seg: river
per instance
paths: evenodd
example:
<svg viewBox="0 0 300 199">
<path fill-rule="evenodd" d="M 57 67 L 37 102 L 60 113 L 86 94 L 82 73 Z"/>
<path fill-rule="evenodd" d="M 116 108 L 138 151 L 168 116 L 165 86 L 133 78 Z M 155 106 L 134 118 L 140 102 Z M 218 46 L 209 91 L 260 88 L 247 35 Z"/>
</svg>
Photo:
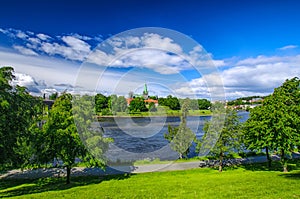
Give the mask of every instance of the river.
<svg viewBox="0 0 300 199">
<path fill-rule="evenodd" d="M 158 158 L 161 160 L 173 160 L 178 158 L 178 154 L 171 149 L 168 141 L 164 138 L 164 134 L 168 132 L 168 125 L 174 126 L 178 126 L 180 122 L 180 117 L 114 117 L 108 118 L 99 122 L 102 127 L 103 127 L 105 136 L 113 138 L 114 142 L 110 145 L 109 149 L 105 154 L 110 162 L 127 162 L 144 159 L 153 159 Z M 187 116 L 187 125 L 196 135 L 197 139 L 201 139 L 204 133 L 203 128 L 205 121 L 210 120 L 212 116 Z M 246 121 L 250 113 L 242 111 L 237 114 L 241 116 L 241 122 Z M 198 155 L 195 150 L 195 144 L 192 144 L 188 157 L 193 157 Z"/>
</svg>

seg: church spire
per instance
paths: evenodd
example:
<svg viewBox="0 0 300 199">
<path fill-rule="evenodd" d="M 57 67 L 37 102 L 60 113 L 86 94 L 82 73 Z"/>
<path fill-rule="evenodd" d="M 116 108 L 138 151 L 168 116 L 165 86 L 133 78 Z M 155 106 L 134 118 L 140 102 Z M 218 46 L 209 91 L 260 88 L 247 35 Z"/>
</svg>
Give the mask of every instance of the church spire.
<svg viewBox="0 0 300 199">
<path fill-rule="evenodd" d="M 144 99 L 148 99 L 149 95 L 148 97 L 148 92 L 146 83 L 144 84 L 143 97 Z"/>
<path fill-rule="evenodd" d="M 145 82 L 144 87 L 144 91 L 143 92 L 144 94 L 148 94 L 147 88 L 147 84 Z"/>
</svg>

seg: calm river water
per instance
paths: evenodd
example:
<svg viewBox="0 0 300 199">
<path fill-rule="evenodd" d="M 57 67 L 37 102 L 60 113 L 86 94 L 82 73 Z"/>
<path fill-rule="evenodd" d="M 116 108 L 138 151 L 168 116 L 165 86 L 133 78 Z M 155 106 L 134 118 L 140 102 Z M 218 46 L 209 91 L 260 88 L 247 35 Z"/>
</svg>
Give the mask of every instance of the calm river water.
<svg viewBox="0 0 300 199">
<path fill-rule="evenodd" d="M 103 128 L 106 136 L 114 139 L 114 142 L 110 146 L 106 156 L 110 161 L 114 162 L 119 161 L 123 162 L 128 161 L 132 161 L 144 159 L 151 159 L 158 158 L 161 160 L 173 160 L 178 158 L 178 154 L 171 149 L 168 141 L 164 138 L 164 134 L 168 132 L 168 125 L 174 126 L 178 126 L 180 122 L 180 117 L 128 117 L 120 118 L 115 118 L 107 118 L 99 122 Z M 203 128 L 205 121 L 210 120 L 212 116 L 189 116 L 187 119 L 187 125 L 195 134 L 199 140 L 204 135 Z M 241 117 L 242 122 L 248 119 L 249 113 L 247 112 L 237 112 Z M 195 150 L 195 143 L 190 148 L 189 157 L 193 157 L 198 155 Z"/>
</svg>

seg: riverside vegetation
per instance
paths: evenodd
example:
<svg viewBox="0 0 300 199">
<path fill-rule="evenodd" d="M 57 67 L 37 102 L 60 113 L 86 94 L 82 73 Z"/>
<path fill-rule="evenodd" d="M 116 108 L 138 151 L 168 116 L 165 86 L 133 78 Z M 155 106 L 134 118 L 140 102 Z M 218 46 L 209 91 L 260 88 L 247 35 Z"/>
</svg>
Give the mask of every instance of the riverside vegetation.
<svg viewBox="0 0 300 199">
<path fill-rule="evenodd" d="M 136 197 L 147 196 L 151 193 L 155 197 L 161 196 L 170 197 L 176 196 L 211 197 L 223 196 L 234 197 L 246 195 L 250 197 L 273 198 L 300 197 L 298 192 L 293 190 L 299 190 L 299 183 L 295 183 L 299 177 L 299 162 L 290 159 L 291 153 L 300 149 L 300 108 L 299 104 L 300 96 L 300 80 L 296 77 L 286 81 L 270 95 L 265 97 L 261 105 L 256 107 L 250 111 L 250 117 L 244 124 L 240 124 L 234 110 L 225 109 L 224 104 L 216 103 L 211 108 L 212 113 L 224 118 L 225 126 L 219 129 L 211 128 L 214 121 L 208 121 L 205 126 L 203 139 L 197 141 L 190 135 L 188 140 L 182 133 L 190 132 L 185 124 L 184 117 L 193 108 L 184 106 L 184 110 L 177 110 L 183 117 L 182 121 L 178 128 L 170 127 L 170 133 L 174 133 L 177 142 L 173 142 L 173 149 L 184 157 L 185 151 L 177 146 L 184 146 L 187 151 L 186 144 L 196 141 L 200 149 L 206 147 L 205 139 L 207 135 L 216 137 L 216 145 L 209 155 L 219 159 L 219 171 L 223 171 L 223 160 L 234 150 L 251 150 L 255 152 L 265 151 L 269 161 L 267 169 L 260 165 L 253 166 L 251 172 L 247 166 L 242 166 L 237 169 L 225 169 L 224 174 L 219 175 L 213 170 L 209 169 L 148 174 L 128 175 L 105 177 L 100 179 L 88 178 L 81 179 L 73 178 L 73 184 L 63 186 L 61 180 L 54 178 L 40 179 L 31 181 L 21 180 L 12 181 L 8 180 L 1 180 L 1 188 L 0 192 L 3 196 L 40 197 L 47 195 L 51 198 L 62 194 L 68 197 L 92 196 L 115 197 Z M 89 165 L 105 168 L 106 163 L 103 154 L 112 140 L 103 136 L 103 132 L 94 133 L 89 127 L 92 120 L 89 100 L 91 96 L 74 96 L 64 93 L 55 100 L 53 107 L 50 111 L 44 105 L 41 98 L 31 96 L 24 87 L 10 85 L 13 78 L 13 67 L 1 67 L 0 72 L 0 168 L 1 172 L 13 168 L 27 168 L 40 167 L 56 159 L 62 160 L 67 170 L 66 183 L 70 184 L 70 170 L 75 164 L 75 158 L 79 158 Z M 97 97 L 95 98 L 96 112 L 104 116 L 106 110 L 109 116 L 112 112 L 119 113 L 118 107 L 113 106 L 114 101 L 108 102 L 108 107 L 97 106 Z M 129 106 L 129 113 L 135 114 L 137 110 L 143 110 L 153 111 L 154 106 L 149 104 L 141 109 L 135 109 Z M 271 164 L 270 153 L 278 153 L 282 160 Z M 192 105 L 191 101 L 199 107 L 199 101 L 186 99 L 180 102 Z M 282 174 L 278 172 L 279 162 L 283 171 L 294 170 L 288 174 Z M 79 120 L 83 117 L 87 119 L 79 125 L 74 123 L 74 119 Z M 173 105 L 181 100 L 170 96 L 166 98 L 174 101 Z M 96 150 L 92 153 L 85 148 L 86 144 Z M 87 143 L 82 143 L 80 136 L 84 136 Z M 37 195 L 25 195 L 35 192 L 42 192 Z M 222 182 L 224 186 L 217 186 L 215 182 Z M 71 100 L 79 102 L 75 107 Z M 83 134 L 79 135 L 77 131 L 78 127 Z M 217 191 L 210 187 L 219 187 Z M 269 183 L 263 183 L 267 178 Z M 53 192 L 44 192 L 52 189 Z M 119 110 L 124 111 L 122 106 Z"/>
</svg>

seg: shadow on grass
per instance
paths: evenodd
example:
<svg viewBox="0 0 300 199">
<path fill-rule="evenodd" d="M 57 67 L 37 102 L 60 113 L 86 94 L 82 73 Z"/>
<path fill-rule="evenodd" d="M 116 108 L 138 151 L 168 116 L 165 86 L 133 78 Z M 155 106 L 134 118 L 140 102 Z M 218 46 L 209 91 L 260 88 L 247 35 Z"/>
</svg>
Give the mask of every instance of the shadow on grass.
<svg viewBox="0 0 300 199">
<path fill-rule="evenodd" d="M 299 180 L 300 180 L 300 171 L 296 171 L 298 172 L 286 173 L 280 174 L 280 176 L 292 179 Z"/>
<path fill-rule="evenodd" d="M 272 161 L 271 167 L 268 167 L 268 163 L 267 162 L 257 163 L 249 163 L 240 165 L 236 165 L 223 168 L 225 169 L 223 170 L 233 170 L 241 168 L 246 170 L 255 171 L 283 171 L 283 168 L 280 162 L 281 161 Z M 300 159 L 290 159 L 288 162 L 288 171 L 299 170 L 300 170 Z"/>
<path fill-rule="evenodd" d="M 101 176 L 89 176 L 71 177 L 71 184 L 66 184 L 66 177 L 51 177 L 35 179 L 2 179 L 0 182 L 0 198 L 10 197 L 36 193 L 40 193 L 48 191 L 57 191 L 64 190 L 80 186 L 92 185 L 93 184 L 98 184 L 104 181 L 115 180 L 123 180 L 129 178 L 134 174 L 124 173 L 126 174 L 121 174 Z"/>
</svg>

